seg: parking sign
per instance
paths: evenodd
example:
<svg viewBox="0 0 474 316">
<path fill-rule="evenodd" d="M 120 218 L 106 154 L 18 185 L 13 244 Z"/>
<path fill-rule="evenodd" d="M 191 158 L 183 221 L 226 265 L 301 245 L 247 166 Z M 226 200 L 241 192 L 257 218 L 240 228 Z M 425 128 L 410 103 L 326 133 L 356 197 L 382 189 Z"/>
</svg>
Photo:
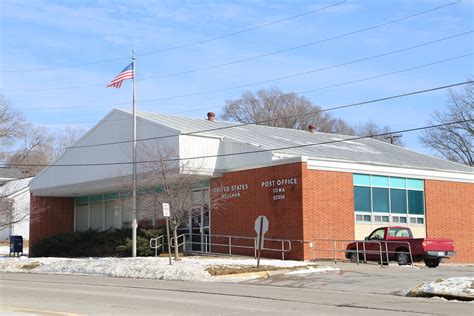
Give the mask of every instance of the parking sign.
<svg viewBox="0 0 474 316">
<path fill-rule="evenodd" d="M 164 203 L 162 204 L 163 208 L 163 216 L 166 217 L 170 217 L 170 210 L 169 203 Z"/>
</svg>

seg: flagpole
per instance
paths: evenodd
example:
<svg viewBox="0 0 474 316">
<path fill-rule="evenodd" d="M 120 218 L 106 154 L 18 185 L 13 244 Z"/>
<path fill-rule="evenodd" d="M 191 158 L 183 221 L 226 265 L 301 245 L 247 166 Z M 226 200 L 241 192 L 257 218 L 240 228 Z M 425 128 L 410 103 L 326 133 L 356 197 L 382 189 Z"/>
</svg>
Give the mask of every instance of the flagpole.
<svg viewBox="0 0 474 316">
<path fill-rule="evenodd" d="M 137 256 L 137 198 L 136 192 L 137 178 L 137 167 L 136 163 L 137 149 L 137 144 L 136 140 L 137 136 L 136 116 L 135 95 L 135 79 L 136 75 L 135 66 L 136 57 L 135 55 L 135 51 L 133 48 L 132 53 L 132 67 L 133 71 L 132 92 L 133 118 L 133 164 L 132 197 L 132 211 L 133 215 L 132 224 L 132 258 Z"/>
</svg>

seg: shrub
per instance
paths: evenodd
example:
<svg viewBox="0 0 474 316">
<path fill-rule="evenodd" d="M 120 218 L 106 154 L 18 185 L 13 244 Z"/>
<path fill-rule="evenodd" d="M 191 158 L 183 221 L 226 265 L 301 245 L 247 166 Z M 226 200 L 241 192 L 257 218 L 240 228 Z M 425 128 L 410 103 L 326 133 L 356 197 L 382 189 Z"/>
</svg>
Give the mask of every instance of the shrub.
<svg viewBox="0 0 474 316">
<path fill-rule="evenodd" d="M 91 230 L 80 232 L 63 233 L 58 235 L 47 237 L 34 244 L 31 250 L 36 256 L 45 257 L 104 257 L 108 256 L 119 257 L 124 257 L 131 256 L 132 250 L 132 244 L 131 240 L 132 230 L 128 228 L 103 231 Z M 139 229 L 137 232 L 137 256 L 150 256 L 154 255 L 154 249 L 149 248 L 149 239 L 161 235 L 161 230 L 157 229 Z"/>
</svg>

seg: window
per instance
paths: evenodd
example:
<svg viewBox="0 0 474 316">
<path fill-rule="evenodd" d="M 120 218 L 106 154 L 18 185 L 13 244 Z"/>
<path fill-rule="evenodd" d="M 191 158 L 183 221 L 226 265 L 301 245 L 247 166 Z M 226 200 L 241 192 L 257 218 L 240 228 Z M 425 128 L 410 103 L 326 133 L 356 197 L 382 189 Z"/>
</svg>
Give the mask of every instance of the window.
<svg viewBox="0 0 474 316">
<path fill-rule="evenodd" d="M 375 215 L 374 217 L 374 221 L 377 222 L 383 222 L 388 223 L 389 221 L 389 216 L 385 216 Z"/>
<path fill-rule="evenodd" d="M 103 202 L 100 202 L 96 203 L 91 203 L 90 208 L 90 213 L 91 211 L 90 218 L 90 228 L 94 230 L 102 230 L 103 226 L 103 217 L 104 215 L 103 210 Z"/>
<path fill-rule="evenodd" d="M 353 177 L 353 181 L 354 185 L 370 186 L 371 184 L 370 175 L 354 174 Z"/>
<path fill-rule="evenodd" d="M 382 241 L 385 237 L 385 229 L 383 228 L 375 230 L 375 231 L 370 235 L 368 239 L 382 239 Z"/>
<path fill-rule="evenodd" d="M 406 188 L 406 180 L 405 178 L 391 177 L 390 178 L 390 187 L 393 188 Z"/>
<path fill-rule="evenodd" d="M 424 218 L 422 217 L 410 217 L 410 223 L 413 224 L 424 224 Z"/>
<path fill-rule="evenodd" d="M 391 205 L 391 212 L 394 213 L 406 214 L 407 212 L 407 207 L 406 190 L 396 189 L 391 189 L 390 191 Z"/>
<path fill-rule="evenodd" d="M 409 214 L 413 214 L 422 215 L 424 214 L 424 196 L 423 191 L 420 191 L 408 190 L 408 206 Z"/>
<path fill-rule="evenodd" d="M 371 177 L 372 179 L 371 184 L 372 186 L 381 187 L 388 187 L 389 185 L 389 178 L 384 176 L 373 176 Z"/>
<path fill-rule="evenodd" d="M 407 217 L 401 216 L 392 216 L 392 222 L 395 223 L 407 223 Z"/>
<path fill-rule="evenodd" d="M 354 186 L 354 195 L 355 209 L 356 211 L 369 212 L 371 211 L 371 197 L 370 188 L 368 187 L 360 187 L 356 186 L 355 188 Z"/>
<path fill-rule="evenodd" d="M 105 229 L 114 228 L 121 228 L 120 207 L 120 205 L 115 205 L 114 201 L 106 201 L 105 204 Z"/>
<path fill-rule="evenodd" d="M 389 190 L 384 188 L 372 188 L 373 198 L 373 211 L 375 212 L 379 212 L 388 213 L 389 211 Z"/>
<path fill-rule="evenodd" d="M 411 232 L 409 229 L 403 228 L 390 228 L 389 231 L 389 236 L 392 237 L 412 237 Z"/>
<path fill-rule="evenodd" d="M 80 206 L 76 206 L 76 230 L 79 231 L 84 231 L 88 230 L 89 226 L 89 205 L 82 205 Z"/>
<path fill-rule="evenodd" d="M 353 174 L 354 194 L 354 209 L 356 213 L 355 220 L 358 222 L 369 222 L 385 223 L 389 222 L 407 224 L 424 224 L 425 205 L 424 202 L 424 180 L 398 177 L 392 177 L 375 175 Z"/>
<path fill-rule="evenodd" d="M 371 215 L 361 214 L 356 214 L 356 221 L 359 222 L 371 222 Z"/>
</svg>

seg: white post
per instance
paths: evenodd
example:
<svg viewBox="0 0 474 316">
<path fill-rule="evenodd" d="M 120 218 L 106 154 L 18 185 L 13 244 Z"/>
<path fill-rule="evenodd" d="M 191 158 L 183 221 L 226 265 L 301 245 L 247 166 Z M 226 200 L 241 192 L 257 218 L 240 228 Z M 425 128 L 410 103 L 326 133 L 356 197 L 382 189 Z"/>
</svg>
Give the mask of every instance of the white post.
<svg viewBox="0 0 474 316">
<path fill-rule="evenodd" d="M 136 174 L 137 170 L 136 161 L 137 152 L 136 147 L 136 138 L 137 134 L 136 121 L 135 93 L 135 79 L 136 75 L 135 64 L 136 57 L 135 56 L 135 50 L 132 50 L 132 64 L 133 74 L 132 93 L 133 115 L 133 164 L 132 197 L 132 211 L 133 215 L 132 224 L 132 257 L 137 257 L 137 207 L 136 184 Z"/>
</svg>

